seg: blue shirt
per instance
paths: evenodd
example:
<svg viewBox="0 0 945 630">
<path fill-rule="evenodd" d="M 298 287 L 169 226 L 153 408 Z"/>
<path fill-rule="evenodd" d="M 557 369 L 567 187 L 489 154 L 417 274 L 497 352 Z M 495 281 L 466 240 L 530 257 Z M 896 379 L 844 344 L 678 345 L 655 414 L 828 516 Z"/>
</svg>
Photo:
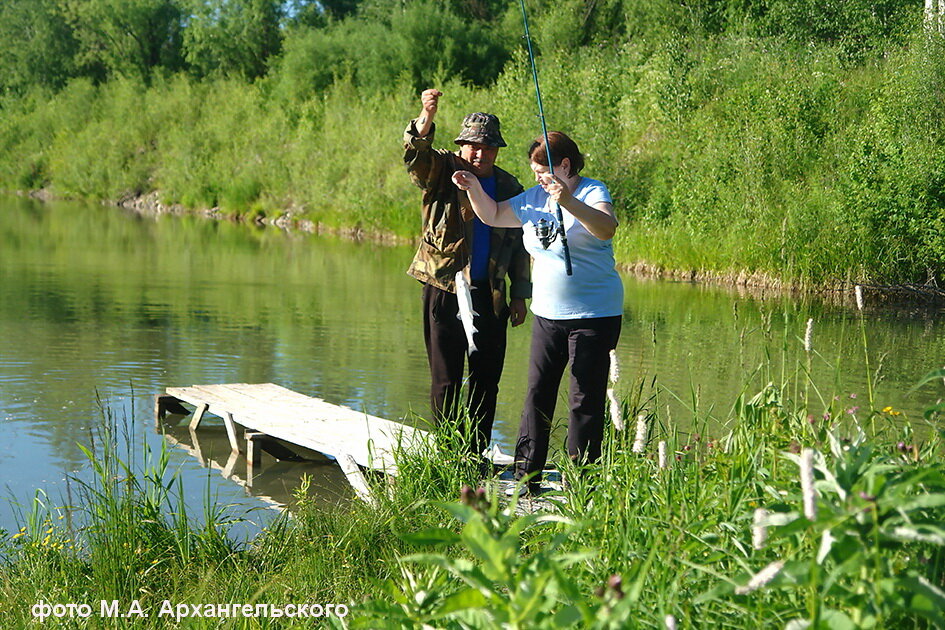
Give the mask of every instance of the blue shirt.
<svg viewBox="0 0 945 630">
<path fill-rule="evenodd" d="M 491 227 L 483 223 L 478 216 L 473 216 L 473 237 L 470 268 L 470 276 L 472 280 L 483 280 L 488 278 L 488 268 L 491 240 Z M 491 198 L 495 199 L 496 181 L 494 176 L 478 178 L 484 190 Z"/>
<path fill-rule="evenodd" d="M 572 263 L 573 276 L 566 275 L 563 249 L 560 236 L 545 250 L 535 233 L 534 225 L 542 219 L 557 225 L 556 213 L 547 193 L 538 185 L 508 200 L 513 211 L 523 224 L 525 249 L 533 256 L 533 296 L 530 309 L 535 315 L 552 320 L 597 318 L 621 315 L 623 310 L 623 284 L 615 269 L 612 241 L 599 239 L 592 234 L 563 207 L 562 212 Z M 582 177 L 573 193 L 575 198 L 591 206 L 601 202 L 612 203 L 609 192 L 603 182 Z"/>
</svg>

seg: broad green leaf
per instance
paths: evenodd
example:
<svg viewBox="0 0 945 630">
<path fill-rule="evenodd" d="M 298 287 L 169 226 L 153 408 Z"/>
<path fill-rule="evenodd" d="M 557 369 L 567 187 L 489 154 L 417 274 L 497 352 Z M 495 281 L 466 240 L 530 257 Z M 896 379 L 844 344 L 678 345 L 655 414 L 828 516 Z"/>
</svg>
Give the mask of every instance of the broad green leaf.
<svg viewBox="0 0 945 630">
<path fill-rule="evenodd" d="M 455 518 L 465 523 L 474 517 L 479 515 L 478 511 L 467 505 L 455 502 L 443 502 L 439 501 L 433 504 L 448 512 Z"/>
<path fill-rule="evenodd" d="M 846 613 L 838 610 L 830 609 L 822 610 L 820 622 L 816 626 L 818 630 L 856 630 L 858 626 Z"/>
<path fill-rule="evenodd" d="M 922 576 L 913 577 L 901 578 L 897 580 L 897 586 L 910 592 L 914 595 L 910 603 L 910 609 L 919 614 L 933 621 L 940 627 L 945 626 L 945 618 L 942 613 L 945 609 L 945 592 Z"/>
<path fill-rule="evenodd" d="M 424 531 L 398 534 L 398 537 L 408 543 L 420 546 L 446 546 L 454 544 L 460 540 L 460 536 L 455 531 L 445 528 L 433 528 Z"/>
<path fill-rule="evenodd" d="M 489 600 L 480 590 L 473 588 L 465 588 L 445 598 L 442 603 L 437 612 L 439 616 L 444 616 L 457 611 L 487 607 Z"/>
<path fill-rule="evenodd" d="M 579 627 L 588 625 L 588 620 L 584 618 L 579 610 L 574 606 L 567 605 L 560 608 L 553 618 L 555 628 L 560 628 Z"/>
</svg>

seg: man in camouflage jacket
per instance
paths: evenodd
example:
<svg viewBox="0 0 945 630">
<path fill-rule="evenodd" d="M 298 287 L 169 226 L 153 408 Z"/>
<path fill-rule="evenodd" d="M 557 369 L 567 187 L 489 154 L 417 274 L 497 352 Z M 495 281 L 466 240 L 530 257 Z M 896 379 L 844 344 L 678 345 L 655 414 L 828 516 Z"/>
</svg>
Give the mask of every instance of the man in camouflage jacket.
<svg viewBox="0 0 945 630">
<path fill-rule="evenodd" d="M 515 177 L 494 165 L 499 147 L 507 146 L 500 135 L 498 117 L 477 112 L 466 117 L 461 134 L 455 141 L 460 147 L 457 153 L 432 148 L 435 126 L 433 122 L 441 92 L 431 89 L 423 92 L 421 116 L 409 123 L 404 135 L 404 161 L 413 182 L 422 190 L 422 230 L 419 248 L 407 273 L 423 283 L 424 337 L 431 373 L 431 407 L 435 422 L 459 422 L 471 453 L 478 455 L 489 445 L 494 419 L 498 386 L 505 358 L 507 322 L 514 327 L 525 322 L 525 299 L 531 298 L 530 259 L 523 246 L 521 229 L 488 227 L 475 217 L 465 192 L 459 191 L 450 179 L 455 170 L 468 170 L 474 173 L 498 202 L 522 192 L 523 188 Z M 477 350 L 469 354 L 468 408 L 471 427 L 466 425 L 458 403 L 468 345 L 459 312 L 455 286 L 456 272 L 462 271 L 471 282 L 475 333 L 474 342 Z M 484 461 L 479 461 L 483 471 L 491 470 Z M 506 303 L 506 275 L 510 302 Z"/>
</svg>

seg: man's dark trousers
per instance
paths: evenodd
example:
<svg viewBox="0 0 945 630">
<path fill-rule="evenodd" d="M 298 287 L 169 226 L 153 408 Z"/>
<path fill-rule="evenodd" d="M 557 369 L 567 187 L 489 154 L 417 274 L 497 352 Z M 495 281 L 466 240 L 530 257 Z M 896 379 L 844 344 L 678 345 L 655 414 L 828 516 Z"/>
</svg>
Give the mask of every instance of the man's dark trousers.
<svg viewBox="0 0 945 630">
<path fill-rule="evenodd" d="M 459 314 L 459 308 L 456 294 L 423 284 L 424 337 L 431 374 L 430 399 L 434 422 L 471 429 L 471 434 L 464 435 L 471 453 L 479 454 L 488 446 L 494 422 L 499 381 L 502 373 L 506 348 L 507 317 L 496 317 L 488 281 L 473 281 L 471 294 L 473 302 L 476 351 L 468 355 L 466 336 Z M 466 400 L 470 421 L 468 426 L 459 400 L 463 382 L 465 358 L 469 356 L 469 375 Z"/>
</svg>

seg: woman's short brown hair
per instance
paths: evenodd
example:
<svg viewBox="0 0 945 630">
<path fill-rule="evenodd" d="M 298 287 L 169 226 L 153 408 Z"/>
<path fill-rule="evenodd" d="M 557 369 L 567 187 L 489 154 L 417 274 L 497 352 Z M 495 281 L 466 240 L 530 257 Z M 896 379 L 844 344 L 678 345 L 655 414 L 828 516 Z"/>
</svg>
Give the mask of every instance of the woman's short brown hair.
<svg viewBox="0 0 945 630">
<path fill-rule="evenodd" d="M 555 166 L 559 166 L 566 157 L 570 160 L 571 170 L 568 176 L 577 175 L 583 168 L 585 164 L 584 158 L 575 142 L 563 132 L 557 131 L 549 131 L 548 136 L 551 152 L 551 156 Z M 531 161 L 544 166 L 549 166 L 544 136 L 539 136 L 533 142 L 528 152 L 528 156 Z"/>
</svg>

